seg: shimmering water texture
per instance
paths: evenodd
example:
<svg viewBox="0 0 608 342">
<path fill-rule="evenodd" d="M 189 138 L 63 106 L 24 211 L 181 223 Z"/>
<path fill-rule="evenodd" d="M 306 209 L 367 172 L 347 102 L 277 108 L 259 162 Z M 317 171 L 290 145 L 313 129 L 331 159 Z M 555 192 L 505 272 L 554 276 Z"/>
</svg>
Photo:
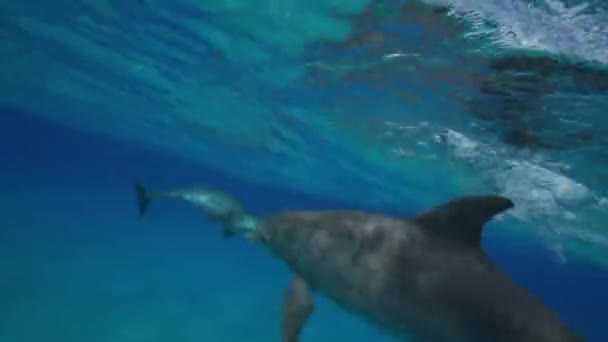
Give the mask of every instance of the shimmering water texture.
<svg viewBox="0 0 608 342">
<path fill-rule="evenodd" d="M 598 317 L 608 264 L 608 133 L 608 8 L 603 1 L 529 0 L 330 0 L 197 1 L 189 0 L 96 1 L 11 1 L 0 8 L 0 163 L 2 191 L 0 211 L 0 300 L 0 341 L 16 341 L 125 341 L 195 341 L 278 340 L 277 303 L 290 275 L 278 263 L 240 242 L 225 243 L 202 217 L 182 206 L 169 204 L 142 222 L 134 207 L 131 181 L 137 177 L 161 188 L 200 182 L 242 193 L 265 214 L 284 207 L 354 207 L 404 214 L 470 193 L 496 193 L 512 198 L 516 206 L 484 232 L 484 244 L 507 270 L 595 340 L 608 340 Z M 383 340 L 374 329 L 327 304 L 305 334 L 304 341 Z"/>
<path fill-rule="evenodd" d="M 14 112 L 0 117 L 0 153 L 3 173 L 0 182 L 4 194 L 0 199 L 0 303 L 0 340 L 4 342 L 57 341 L 143 342 L 152 341 L 279 341 L 280 308 L 285 290 L 292 276 L 283 263 L 241 239 L 225 239 L 218 225 L 209 223 L 198 210 L 177 201 L 152 202 L 145 219 L 139 217 L 132 187 L 133 175 L 146 175 L 143 180 L 160 188 L 204 181 L 236 194 L 251 212 L 263 217 L 279 210 L 291 208 L 359 208 L 357 204 L 307 196 L 300 193 L 249 184 L 179 159 L 71 131 L 33 119 L 13 119 Z M 539 242 L 508 241 L 493 233 L 510 227 L 504 222 L 490 222 L 481 245 L 518 283 L 540 297 L 568 323 L 580 330 L 592 341 L 603 341 L 605 337 L 603 309 L 608 303 L 602 294 L 608 284 L 608 274 L 585 265 L 561 264 L 550 253 L 544 253 Z M 301 341 L 395 341 L 368 323 L 338 307 L 319 294 L 316 298 L 316 309 L 304 331 Z M 405 203 L 394 215 L 410 215 L 421 208 Z"/>
<path fill-rule="evenodd" d="M 319 1 L 271 0 L 253 4 L 235 1 L 145 1 L 130 3 L 115 1 L 62 1 L 50 7 L 38 2 L 16 2 L 3 7 L 0 27 L 2 60 L 0 75 L 3 107 L 17 108 L 67 124 L 174 153 L 253 182 L 301 189 L 309 193 L 398 209 L 404 200 L 429 205 L 451 195 L 490 190 L 514 197 L 519 207 L 513 216 L 527 228 L 508 233 L 541 240 L 563 260 L 576 259 L 605 266 L 608 262 L 604 252 L 608 245 L 606 226 L 606 118 L 608 80 L 606 68 L 606 11 L 603 3 L 499 1 Z"/>
</svg>

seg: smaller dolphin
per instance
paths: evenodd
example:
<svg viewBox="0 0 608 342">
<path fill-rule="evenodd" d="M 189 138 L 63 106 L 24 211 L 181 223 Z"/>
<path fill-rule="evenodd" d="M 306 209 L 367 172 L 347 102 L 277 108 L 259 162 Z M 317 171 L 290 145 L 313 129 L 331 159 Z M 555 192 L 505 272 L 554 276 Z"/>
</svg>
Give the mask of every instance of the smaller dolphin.
<svg viewBox="0 0 608 342">
<path fill-rule="evenodd" d="M 148 192 L 141 183 L 137 182 L 134 184 L 137 197 L 137 202 L 140 218 L 146 214 L 150 201 L 154 199 L 169 198 L 180 199 L 185 201 L 202 210 L 207 216 L 209 220 L 216 222 L 220 222 L 224 225 L 223 234 L 226 237 L 230 237 L 237 233 L 245 234 L 249 231 L 254 230 L 257 225 L 257 219 L 246 213 L 240 205 L 236 198 L 225 192 L 203 186 L 195 186 L 184 188 L 178 188 L 163 192 Z"/>
</svg>

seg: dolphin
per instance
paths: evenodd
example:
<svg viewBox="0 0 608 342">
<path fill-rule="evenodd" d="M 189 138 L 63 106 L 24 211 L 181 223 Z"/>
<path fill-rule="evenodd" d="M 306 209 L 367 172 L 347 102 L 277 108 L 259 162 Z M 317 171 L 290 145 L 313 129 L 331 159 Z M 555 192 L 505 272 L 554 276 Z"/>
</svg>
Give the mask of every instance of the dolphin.
<svg viewBox="0 0 608 342">
<path fill-rule="evenodd" d="M 288 210 L 275 213 L 264 219 L 254 220 L 255 224 L 243 225 L 231 228 L 249 241 L 264 246 L 275 256 L 284 261 L 294 275 L 285 295 L 281 312 L 281 330 L 282 342 L 298 342 L 307 321 L 314 310 L 313 292 L 320 292 L 344 308 L 400 339 L 417 341 L 508 342 L 577 342 L 586 340 L 561 321 L 557 314 L 525 289 L 519 286 L 489 258 L 480 246 L 484 224 L 496 215 L 514 207 L 514 203 L 508 198 L 496 195 L 475 195 L 453 199 L 410 217 L 396 217 L 360 210 Z M 228 196 L 217 189 L 204 194 L 220 201 Z M 218 217 L 227 226 L 236 225 L 232 216 Z M 241 208 L 236 201 L 225 202 Z"/>
<path fill-rule="evenodd" d="M 168 198 L 181 199 L 202 210 L 211 221 L 221 222 L 224 226 L 223 233 L 224 237 L 230 237 L 240 230 L 250 231 L 252 227 L 257 226 L 257 219 L 253 216 L 246 213 L 236 199 L 228 193 L 210 188 L 200 185 L 173 189 L 168 191 L 151 193 L 140 183 L 136 181 L 134 185 L 137 198 L 137 204 L 140 217 L 143 217 L 147 212 L 150 202 L 154 199 Z"/>
</svg>

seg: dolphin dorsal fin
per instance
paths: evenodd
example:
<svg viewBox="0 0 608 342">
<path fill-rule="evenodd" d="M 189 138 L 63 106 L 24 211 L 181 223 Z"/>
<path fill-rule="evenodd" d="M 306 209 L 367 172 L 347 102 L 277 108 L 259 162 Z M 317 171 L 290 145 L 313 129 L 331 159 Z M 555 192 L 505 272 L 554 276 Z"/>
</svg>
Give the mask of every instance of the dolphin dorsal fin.
<svg viewBox="0 0 608 342">
<path fill-rule="evenodd" d="M 467 246 L 472 247 L 479 247 L 481 240 L 483 227 L 486 222 L 496 215 L 506 210 L 514 207 L 514 203 L 508 198 L 496 195 L 480 195 L 476 196 L 468 196 L 454 199 L 432 208 L 413 217 L 411 221 L 436 237 L 447 239 L 451 241 L 463 243 Z"/>
</svg>

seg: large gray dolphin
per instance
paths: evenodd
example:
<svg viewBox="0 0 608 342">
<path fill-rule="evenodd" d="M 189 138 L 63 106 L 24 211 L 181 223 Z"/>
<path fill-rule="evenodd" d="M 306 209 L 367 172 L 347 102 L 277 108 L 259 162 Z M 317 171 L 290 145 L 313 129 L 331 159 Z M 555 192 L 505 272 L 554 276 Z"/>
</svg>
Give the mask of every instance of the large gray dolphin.
<svg viewBox="0 0 608 342">
<path fill-rule="evenodd" d="M 282 342 L 297 342 L 308 318 L 314 310 L 313 291 L 319 291 L 347 310 L 360 315 L 372 323 L 400 338 L 417 341 L 508 342 L 572 342 L 585 340 L 567 327 L 553 311 L 515 282 L 494 264 L 480 247 L 483 227 L 492 217 L 515 206 L 509 198 L 493 195 L 470 196 L 455 199 L 409 218 L 388 216 L 359 210 L 287 211 L 277 213 L 265 219 L 252 219 L 253 215 L 246 214 L 236 200 L 226 201 L 222 199 L 231 197 L 218 190 L 209 190 L 201 194 L 204 198 L 211 197 L 224 204 L 236 206 L 222 217 L 214 208 L 202 206 L 203 210 L 211 210 L 214 217 L 248 240 L 266 247 L 277 257 L 283 260 L 295 275 L 286 293 L 282 310 L 281 330 Z M 138 185 L 139 203 L 146 192 Z M 250 219 L 243 220 L 237 219 L 242 215 Z"/>
</svg>

